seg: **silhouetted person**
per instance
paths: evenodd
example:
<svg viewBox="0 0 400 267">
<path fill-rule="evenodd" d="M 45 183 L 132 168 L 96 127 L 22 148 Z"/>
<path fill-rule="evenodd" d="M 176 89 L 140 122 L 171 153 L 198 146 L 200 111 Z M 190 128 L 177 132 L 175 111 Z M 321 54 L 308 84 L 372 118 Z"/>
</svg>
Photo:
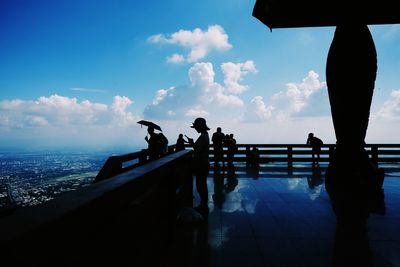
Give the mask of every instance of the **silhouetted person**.
<svg viewBox="0 0 400 267">
<path fill-rule="evenodd" d="M 229 135 L 227 134 L 225 135 L 224 144 L 227 148 L 227 161 L 228 165 L 232 165 L 233 163 L 234 156 L 236 149 L 236 141 L 233 137 L 233 134 Z"/>
<path fill-rule="evenodd" d="M 254 168 L 260 167 L 259 166 L 260 156 L 258 148 L 254 146 L 251 150 L 248 155 L 248 166 Z"/>
<path fill-rule="evenodd" d="M 223 143 L 225 136 L 220 127 L 218 127 L 216 132 L 212 134 L 212 140 L 214 147 L 214 157 L 215 165 L 216 167 L 219 163 L 221 161 L 224 166 L 223 153 Z"/>
<path fill-rule="evenodd" d="M 208 127 L 204 118 L 196 118 L 192 126 L 200 135 L 198 139 L 194 142 L 192 138 L 188 138 L 188 142 L 193 146 L 194 153 L 193 160 L 193 170 L 196 177 L 196 187 L 198 192 L 200 196 L 200 205 L 195 208 L 198 212 L 205 216 L 208 215 L 209 210 L 208 205 L 208 199 L 207 178 L 209 171 L 210 166 L 209 163 L 209 146 L 210 142 L 208 133 L 209 127 Z"/>
<path fill-rule="evenodd" d="M 163 133 L 159 133 L 159 135 L 162 141 L 161 141 L 163 145 L 162 155 L 165 154 L 169 153 L 168 152 L 168 142 L 169 142 L 167 138 Z"/>
<path fill-rule="evenodd" d="M 369 210 L 369 202 L 371 187 L 376 176 L 375 169 L 369 158 L 364 146 L 364 141 L 368 125 L 369 115 L 377 69 L 377 62 L 375 46 L 367 25 L 358 25 L 354 23 L 345 23 L 337 26 L 332 43 L 330 47 L 327 60 L 326 77 L 332 116 L 337 142 L 336 148 L 330 159 L 330 163 L 326 172 L 325 185 L 337 218 L 333 266 L 372 266 L 372 258 L 368 240 L 367 221 Z"/>
<path fill-rule="evenodd" d="M 183 134 L 179 134 L 178 138 L 176 142 L 175 149 L 176 151 L 180 151 L 185 149 L 185 144 L 186 142 L 183 137 Z"/>
<path fill-rule="evenodd" d="M 234 134 L 231 133 L 229 136 L 229 138 L 232 140 L 233 144 L 237 145 L 236 144 L 236 139 L 234 138 Z"/>
<path fill-rule="evenodd" d="M 323 144 L 322 140 L 315 136 L 314 135 L 313 133 L 309 133 L 308 136 L 308 138 L 306 144 L 311 146 L 312 148 L 312 156 L 313 164 L 317 163 L 318 164 L 319 164 L 321 149 L 321 147 Z M 315 155 L 317 155 L 317 160 L 315 160 Z"/>
<path fill-rule="evenodd" d="M 168 141 L 166 137 L 161 133 L 155 133 L 153 127 L 148 127 L 148 133 L 150 137 L 150 139 L 146 134 L 145 140 L 147 141 L 148 145 L 148 150 L 149 160 L 154 160 L 160 158 L 165 152 L 165 148 L 168 144 Z"/>
</svg>

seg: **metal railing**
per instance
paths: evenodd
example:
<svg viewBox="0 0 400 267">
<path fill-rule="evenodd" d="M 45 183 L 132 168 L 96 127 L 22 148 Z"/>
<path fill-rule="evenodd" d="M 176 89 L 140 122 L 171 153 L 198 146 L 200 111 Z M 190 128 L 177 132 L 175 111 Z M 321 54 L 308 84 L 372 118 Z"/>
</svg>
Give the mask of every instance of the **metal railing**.
<svg viewBox="0 0 400 267">
<path fill-rule="evenodd" d="M 109 178 L 119 174 L 135 168 L 149 162 L 149 158 L 148 149 L 143 149 L 140 151 L 131 153 L 123 155 L 114 156 L 110 156 L 106 161 L 94 180 L 95 183 Z M 175 152 L 175 145 L 171 145 L 173 146 L 169 146 L 167 152 L 162 156 L 165 156 Z"/>
<path fill-rule="evenodd" d="M 260 159 L 260 163 L 275 162 L 287 162 L 289 165 L 295 162 L 312 162 L 312 148 L 310 145 L 300 144 L 237 144 L 234 153 L 233 162 L 247 162 L 252 148 L 257 148 Z M 365 147 L 371 159 L 376 163 L 386 163 L 393 162 L 397 163 L 400 162 L 400 144 L 367 144 Z M 320 162 L 329 162 L 329 159 L 336 146 L 335 144 L 325 144 L 321 146 L 320 158 Z M 213 144 L 210 147 L 210 160 L 214 162 Z M 224 146 L 224 155 L 225 161 L 227 160 L 228 148 Z"/>
<path fill-rule="evenodd" d="M 250 157 L 251 149 L 257 148 L 259 157 L 257 163 L 262 164 L 269 163 L 282 162 L 287 163 L 288 173 L 292 172 L 294 164 L 312 162 L 312 149 L 310 145 L 300 144 L 237 144 L 232 159 L 232 163 L 249 163 Z M 148 162 L 147 148 L 141 151 L 123 155 L 109 157 L 97 176 L 95 182 L 112 177 L 118 174 L 134 168 Z M 400 144 L 366 144 L 365 147 L 373 163 L 377 164 L 400 163 Z M 333 144 L 324 144 L 321 148 L 319 162 L 324 163 L 328 163 L 331 155 L 337 145 Z M 214 146 L 210 144 L 210 161 L 214 163 Z M 228 161 L 228 149 L 225 145 L 223 152 L 224 161 Z M 170 146 L 168 150 L 168 154 L 173 153 L 176 146 Z M 124 164 L 132 160 L 134 163 L 125 167 Z M 188 145 L 186 145 L 187 150 L 192 148 Z"/>
<path fill-rule="evenodd" d="M 250 160 L 250 153 L 253 148 L 257 148 L 259 157 L 257 163 L 261 164 L 276 163 L 286 163 L 287 173 L 292 174 L 295 167 L 305 163 L 310 163 L 314 161 L 312 157 L 312 148 L 310 145 L 300 144 L 237 144 L 233 156 L 232 163 L 238 163 L 242 162 L 248 164 Z M 377 165 L 385 165 L 385 169 L 394 171 L 398 169 L 400 166 L 396 166 L 400 161 L 400 144 L 366 144 L 365 148 L 373 164 Z M 320 157 L 318 162 L 328 164 L 331 156 L 336 146 L 335 144 L 324 144 L 321 148 Z M 225 146 L 223 152 L 225 163 L 228 159 L 228 148 Z M 210 160 L 214 162 L 214 157 L 213 146 L 210 146 Z M 303 168 L 297 168 L 297 172 L 305 169 Z M 275 166 L 275 170 L 280 167 Z"/>
</svg>

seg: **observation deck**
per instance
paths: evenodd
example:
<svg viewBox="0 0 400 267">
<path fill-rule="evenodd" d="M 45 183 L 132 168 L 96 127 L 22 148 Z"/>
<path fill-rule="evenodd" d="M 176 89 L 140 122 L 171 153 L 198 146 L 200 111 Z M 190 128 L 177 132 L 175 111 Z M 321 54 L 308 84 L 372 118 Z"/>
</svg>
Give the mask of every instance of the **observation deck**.
<svg viewBox="0 0 400 267">
<path fill-rule="evenodd" d="M 63 195 L 40 206 L 18 209 L 0 219 L 1 252 L 10 262 L 34 265 L 49 265 L 74 266 L 85 264 L 111 264 L 118 266 L 331 266 L 335 240 L 336 218 L 324 185 L 324 174 L 335 145 L 323 145 L 319 166 L 312 166 L 310 146 L 290 144 L 258 145 L 238 145 L 232 165 L 216 166 L 212 160 L 208 181 L 210 213 L 206 221 L 193 224 L 180 223 L 175 217 L 183 207 L 195 206 L 199 201 L 190 169 L 191 149 L 173 152 L 155 161 L 147 161 L 145 151 L 110 158 L 99 173 L 100 179 L 92 185 Z M 375 266 L 400 266 L 400 232 L 397 227 L 400 223 L 400 145 L 367 145 L 371 160 L 379 167 L 385 169 L 384 192 L 384 209 L 371 214 L 368 221 L 369 243 L 373 252 Z M 249 150 L 254 146 L 258 146 L 260 157 L 259 167 L 250 167 L 246 163 Z"/>
</svg>

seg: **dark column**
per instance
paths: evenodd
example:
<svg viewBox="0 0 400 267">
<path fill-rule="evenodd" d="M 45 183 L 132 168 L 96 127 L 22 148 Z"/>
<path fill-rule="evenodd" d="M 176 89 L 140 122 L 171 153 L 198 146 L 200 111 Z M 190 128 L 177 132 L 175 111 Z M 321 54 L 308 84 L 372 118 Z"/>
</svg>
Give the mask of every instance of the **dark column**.
<svg viewBox="0 0 400 267">
<path fill-rule="evenodd" d="M 372 181 L 375 175 L 375 171 L 364 148 L 366 134 L 377 69 L 377 59 L 375 47 L 370 31 L 366 25 L 338 25 L 329 52 L 327 61 L 326 74 L 329 97 L 337 144 L 326 173 L 326 188 L 330 197 L 333 209 L 337 218 L 336 238 L 334 256 L 334 266 L 368 266 L 372 265 L 371 255 L 369 247 L 367 229 L 367 220 L 369 212 L 368 195 Z"/>
</svg>

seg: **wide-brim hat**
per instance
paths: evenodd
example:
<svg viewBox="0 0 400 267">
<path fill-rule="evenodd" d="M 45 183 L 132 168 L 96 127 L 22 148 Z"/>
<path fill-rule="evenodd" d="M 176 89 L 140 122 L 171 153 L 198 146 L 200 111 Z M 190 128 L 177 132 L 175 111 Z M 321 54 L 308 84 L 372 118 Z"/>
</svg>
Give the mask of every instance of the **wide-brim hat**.
<svg viewBox="0 0 400 267">
<path fill-rule="evenodd" d="M 192 124 L 191 128 L 195 128 L 209 130 L 211 129 L 207 126 L 206 121 L 204 118 L 196 118 L 194 122 Z"/>
</svg>

